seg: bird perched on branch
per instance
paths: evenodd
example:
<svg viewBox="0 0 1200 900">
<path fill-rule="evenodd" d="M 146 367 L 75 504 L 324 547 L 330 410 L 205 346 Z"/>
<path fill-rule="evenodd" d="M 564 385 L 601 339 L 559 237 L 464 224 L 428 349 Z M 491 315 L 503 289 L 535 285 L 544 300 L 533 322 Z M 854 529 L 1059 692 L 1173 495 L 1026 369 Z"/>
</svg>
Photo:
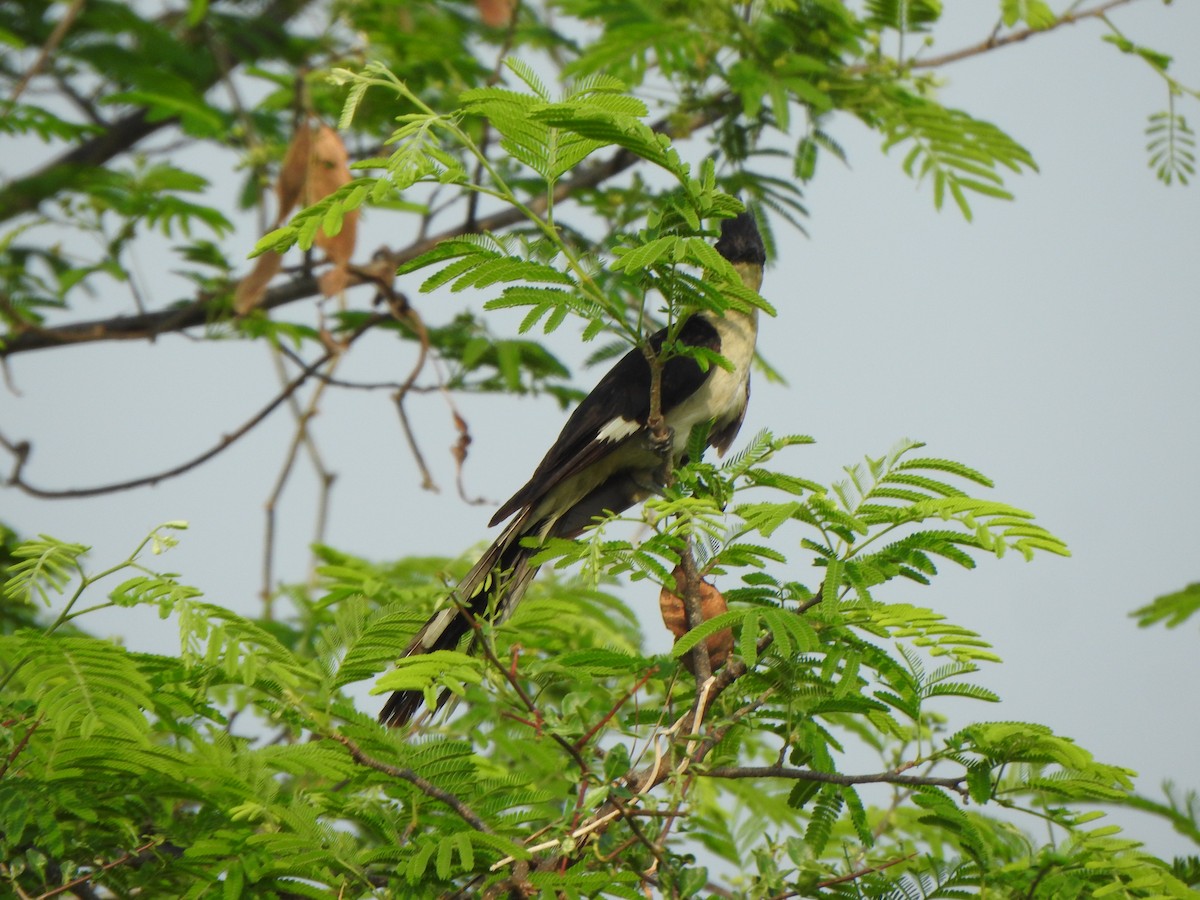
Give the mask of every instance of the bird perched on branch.
<svg viewBox="0 0 1200 900">
<path fill-rule="evenodd" d="M 674 465 L 681 461 L 693 426 L 710 422 L 708 444 L 723 454 L 734 440 L 743 420 L 749 395 L 749 380 L 757 333 L 757 311 L 729 310 L 722 315 L 711 311 L 694 312 L 679 328 L 677 342 L 720 354 L 732 367 L 702 366 L 689 355 L 670 355 L 661 366 L 660 404 L 663 421 L 651 435 L 652 368 L 640 347 L 622 357 L 578 406 L 531 477 L 492 517 L 491 526 L 515 516 L 454 590 L 451 603 L 432 615 L 402 654 L 407 657 L 456 648 L 471 628 L 471 616 L 504 618 L 511 613 L 538 570 L 529 560 L 538 552 L 536 546 L 522 546 L 523 539 L 574 538 L 600 514 L 623 511 L 661 489 L 666 453 Z M 734 266 L 748 289 L 760 289 L 766 252 L 753 215 L 748 211 L 723 221 L 716 250 Z M 405 725 L 420 708 L 424 695 L 418 689 L 394 691 L 380 713 L 380 721 L 391 726 Z M 649 339 L 650 348 L 659 353 L 668 333 L 664 328 Z"/>
</svg>

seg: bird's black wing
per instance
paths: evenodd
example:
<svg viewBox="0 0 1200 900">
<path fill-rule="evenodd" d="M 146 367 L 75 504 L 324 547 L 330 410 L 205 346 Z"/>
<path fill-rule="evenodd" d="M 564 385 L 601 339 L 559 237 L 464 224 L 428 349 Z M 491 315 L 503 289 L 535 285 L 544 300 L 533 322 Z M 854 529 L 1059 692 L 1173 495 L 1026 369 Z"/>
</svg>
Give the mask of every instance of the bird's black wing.
<svg viewBox="0 0 1200 900">
<path fill-rule="evenodd" d="M 490 522 L 493 526 L 519 510 L 532 506 L 562 482 L 599 461 L 644 429 L 648 418 L 651 381 L 650 367 L 640 349 L 634 348 L 619 360 L 602 378 L 571 415 L 558 437 L 527 483 L 500 508 Z M 702 369 L 694 358 L 674 355 L 663 366 L 661 386 L 661 407 L 664 415 L 700 388 L 711 373 L 711 367 Z M 720 339 L 714 326 L 700 314 L 693 314 L 680 328 L 678 339 L 681 343 L 720 352 Z M 668 332 L 663 328 L 649 339 L 655 353 L 659 353 Z"/>
</svg>

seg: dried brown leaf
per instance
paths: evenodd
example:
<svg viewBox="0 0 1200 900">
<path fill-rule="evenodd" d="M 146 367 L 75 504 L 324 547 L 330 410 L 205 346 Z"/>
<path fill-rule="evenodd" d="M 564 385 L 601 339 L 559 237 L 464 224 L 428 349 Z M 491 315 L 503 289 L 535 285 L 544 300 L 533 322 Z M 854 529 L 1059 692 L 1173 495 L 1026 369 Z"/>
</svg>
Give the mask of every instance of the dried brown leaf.
<svg viewBox="0 0 1200 900">
<path fill-rule="evenodd" d="M 276 187 L 279 205 L 277 214 L 276 227 L 281 224 L 304 195 L 308 174 L 312 145 L 312 131 L 306 118 L 298 127 L 288 147 L 284 157 Z"/>
<path fill-rule="evenodd" d="M 349 168 L 349 155 L 341 138 L 333 128 L 322 122 L 313 138 L 309 164 L 306 203 L 317 202 L 351 181 L 353 177 Z M 328 259 L 334 263 L 334 268 L 320 279 L 320 286 L 325 296 L 330 296 L 344 289 L 349 279 L 348 268 L 356 246 L 358 212 L 356 208 L 345 213 L 340 230 L 334 235 L 327 234 L 323 228 L 318 231 L 315 240 L 316 245 L 324 250 Z"/>
<path fill-rule="evenodd" d="M 476 4 L 483 22 L 487 25 L 493 27 L 501 27 L 510 24 L 516 5 L 516 0 L 476 0 Z"/>
<path fill-rule="evenodd" d="M 677 567 L 673 573 L 678 593 L 673 593 L 664 586 L 660 592 L 660 609 L 664 624 L 677 640 L 690 630 L 687 619 L 686 607 L 681 595 L 684 588 L 685 578 L 681 567 Z M 724 629 L 709 636 L 706 640 L 711 667 L 715 670 L 724 664 L 734 646 L 734 637 L 731 629 Z M 727 604 L 722 594 L 709 582 L 701 580 L 699 587 L 702 620 L 706 621 L 727 611 Z M 692 671 L 691 654 L 684 658 L 685 667 Z"/>
<path fill-rule="evenodd" d="M 298 126 L 285 154 L 276 186 L 279 207 L 275 227 L 279 227 L 297 205 L 308 206 L 326 197 L 352 180 L 348 152 L 338 133 L 324 122 L 314 128 L 306 117 Z M 344 290 L 350 281 L 349 267 L 356 247 L 358 210 L 351 210 L 344 215 L 340 230 L 334 235 L 327 234 L 323 228 L 318 230 L 315 241 L 333 264 L 333 268 L 320 276 L 318 284 L 324 296 L 331 296 Z M 253 308 L 260 302 L 269 281 L 281 268 L 278 256 L 270 263 L 264 263 L 268 256 L 264 254 L 253 272 L 239 283 L 235 297 L 235 308 L 240 314 Z"/>
<path fill-rule="evenodd" d="M 235 289 L 233 304 L 235 312 L 239 315 L 244 315 L 260 304 L 270 281 L 282 268 L 282 255 L 273 251 L 267 251 L 258 257 L 251 272 L 239 281 Z"/>
</svg>

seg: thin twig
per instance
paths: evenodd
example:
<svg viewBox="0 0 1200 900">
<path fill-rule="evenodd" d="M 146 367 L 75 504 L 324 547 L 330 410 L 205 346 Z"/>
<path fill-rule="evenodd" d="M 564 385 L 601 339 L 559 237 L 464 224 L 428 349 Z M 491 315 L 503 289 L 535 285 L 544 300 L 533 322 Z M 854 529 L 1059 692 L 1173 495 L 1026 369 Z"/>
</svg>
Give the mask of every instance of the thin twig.
<svg viewBox="0 0 1200 900">
<path fill-rule="evenodd" d="M 312 543 L 314 547 L 324 543 L 332 488 L 337 476 L 326 467 L 324 460 L 310 429 L 306 427 L 301 431 L 303 444 L 319 482 L 317 507 Z M 276 342 L 272 347 L 271 357 L 277 371 L 281 384 L 286 384 L 287 376 L 284 364 L 285 356 L 304 366 L 303 360 L 290 349 Z M 323 386 L 334 386 L 335 380 L 328 374 L 335 371 L 340 354 L 331 363 L 328 372 L 314 372 L 314 377 Z M 310 557 L 308 580 L 310 588 L 315 587 L 317 561 L 314 552 Z M 288 402 L 298 426 L 304 413 L 294 395 Z M 308 418 L 317 413 L 314 403 Z M 270 578 L 265 578 L 264 584 L 270 585 Z M 328 349 L 341 349 L 336 347 L 327 345 Z"/>
<path fill-rule="evenodd" d="M 620 812 L 622 817 L 637 840 L 647 848 L 655 858 L 658 864 L 665 864 L 662 848 L 647 837 L 635 817 L 635 810 L 629 809 L 616 795 L 611 795 L 610 799 Z"/>
<path fill-rule="evenodd" d="M 4 761 L 3 766 L 0 766 L 0 777 L 4 776 L 13 762 L 24 750 L 35 732 L 43 721 L 44 714 L 39 714 L 38 718 L 32 723 Z M 4 724 L 8 726 L 9 722 Z"/>
<path fill-rule="evenodd" d="M 871 874 L 885 870 L 908 861 L 917 856 L 916 852 L 882 863 L 855 870 L 844 875 L 823 881 L 817 884 L 817 888 L 826 888 L 854 881 Z M 787 891 L 774 895 L 768 900 L 787 900 L 791 898 L 809 896 L 811 889 Z"/>
<path fill-rule="evenodd" d="M 475 830 L 489 834 L 493 833 L 492 829 L 466 804 L 455 795 L 438 787 L 420 776 L 411 769 L 397 767 L 371 757 L 349 738 L 336 733 L 328 736 L 345 746 L 354 760 L 360 764 L 379 772 L 411 783 L 426 795 L 448 806 Z"/>
<path fill-rule="evenodd" d="M 392 395 L 405 437 L 422 477 L 422 489 L 437 493 L 439 489 L 418 445 L 404 405 L 405 399 L 428 360 L 431 346 L 428 332 L 420 315 L 411 307 L 403 294 L 395 291 L 389 280 L 375 274 L 372 279 L 379 289 L 378 299 L 384 299 L 391 317 L 409 326 L 418 339 L 419 347 L 417 358 L 409 374 Z"/>
<path fill-rule="evenodd" d="M 652 666 L 633 687 L 628 690 L 625 694 L 608 712 L 574 743 L 575 747 L 580 750 L 587 745 L 595 734 L 615 716 L 622 706 L 638 692 L 659 670 L 659 666 Z"/>
<path fill-rule="evenodd" d="M 511 14 L 503 43 L 499 50 L 492 70 L 486 82 L 486 87 L 492 87 L 500 81 L 504 61 L 509 54 L 515 37 L 515 32 L 518 19 L 518 10 L 514 7 Z M 492 135 L 491 119 L 484 118 L 481 135 L 478 145 L 479 155 L 472 177 L 472 184 L 480 185 L 482 180 L 485 160 Z M 472 231 L 475 226 L 480 195 L 480 191 L 470 191 L 468 196 L 466 217 L 463 227 L 463 231 Z"/>
<path fill-rule="evenodd" d="M 318 382 L 304 409 L 300 408 L 294 396 L 288 399 L 296 420 L 296 428 L 274 487 L 265 504 L 264 566 L 261 596 L 265 617 L 268 621 L 272 619 L 273 573 L 275 538 L 275 515 L 277 507 L 294 467 L 300 447 L 306 446 L 324 486 L 328 485 L 328 476 L 312 441 L 309 424 L 318 412 L 318 405 L 326 387 L 323 382 Z M 336 355 L 329 363 L 331 371 L 336 367 L 338 360 Z"/>
<path fill-rule="evenodd" d="M 393 397 L 404 435 L 422 478 L 421 488 L 435 493 L 441 491 L 434 480 L 418 444 L 408 419 L 404 404 L 404 393 L 397 391 Z"/>
<path fill-rule="evenodd" d="M 159 839 L 155 838 L 133 851 L 126 852 L 123 856 L 99 867 L 93 871 L 72 881 L 39 895 L 35 900 L 44 900 L 72 890 L 85 884 L 90 881 L 98 875 L 134 860 L 143 853 L 150 849 L 157 843 Z"/>
<path fill-rule="evenodd" d="M 86 0 L 73 0 L 64 13 L 63 18 L 58 22 L 40 51 L 38 56 L 30 67 L 15 85 L 9 97 L 9 103 L 15 103 L 33 78 L 40 72 L 63 39 L 85 4 Z"/>
<path fill-rule="evenodd" d="M 817 886 L 821 889 L 852 881 L 887 869 L 911 860 L 918 855 L 914 852 L 902 857 L 896 858 L 880 864 L 862 868 L 838 877 L 821 882 Z M 785 896 L 803 896 L 799 893 L 784 895 Z"/>
<path fill-rule="evenodd" d="M 59 71 L 50 73 L 60 91 L 69 99 L 92 124 L 104 129 L 111 127 L 111 123 L 104 119 L 91 99 L 80 94 L 70 82 Z"/>
<path fill-rule="evenodd" d="M 183 463 L 163 471 L 134 479 L 90 487 L 55 490 L 40 488 L 22 478 L 22 470 L 31 450 L 27 442 L 12 442 L 0 435 L 0 443 L 17 458 L 14 470 L 7 483 L 29 495 L 45 499 L 59 499 L 92 497 L 156 484 L 183 474 L 201 465 L 227 449 L 255 428 L 299 389 L 317 370 L 328 362 L 334 354 L 328 351 L 306 367 L 275 397 L 249 419 L 231 433 L 225 435 L 211 448 Z M 384 319 L 383 315 L 374 315 L 362 323 L 345 341 L 347 347 L 364 333 Z"/>
<path fill-rule="evenodd" d="M 517 656 L 515 650 L 512 666 L 505 666 L 496 655 L 494 650 L 484 634 L 482 625 L 469 609 L 460 604 L 460 614 L 466 617 L 469 625 L 475 634 L 475 642 L 489 663 L 502 674 L 534 719 L 533 725 L 536 732 L 540 734 L 544 720 L 543 714 L 521 683 L 516 671 Z M 560 735 L 551 732 L 550 737 L 571 756 L 585 780 L 590 774 L 590 767 L 577 748 Z"/>
<path fill-rule="evenodd" d="M 1082 21 L 1095 18 L 1101 18 L 1112 9 L 1134 2 L 1136 0 L 1109 0 L 1096 7 L 1074 13 L 1065 13 L 1045 28 L 1027 28 L 998 37 L 995 32 L 982 42 L 940 55 L 921 60 L 912 60 L 907 64 L 908 68 L 917 69 L 935 68 L 988 52 L 1046 34 L 1063 26 L 1076 24 Z M 848 71 L 855 72 L 859 67 L 851 67 Z"/>
<path fill-rule="evenodd" d="M 469 505 L 486 505 L 490 502 L 485 497 L 469 497 L 466 492 L 464 480 L 465 464 L 472 439 L 468 424 L 453 402 L 449 392 L 444 390 L 443 395 L 450 408 L 451 413 L 455 428 L 459 436 L 451 448 L 451 454 L 455 464 L 455 483 L 459 498 Z"/>
<path fill-rule="evenodd" d="M 906 775 L 893 771 L 861 775 L 821 772 L 813 770 L 782 766 L 726 766 L 703 770 L 699 773 L 708 777 L 733 779 L 742 778 L 782 778 L 848 786 L 877 783 L 944 787 L 967 797 L 966 777 L 950 778 Z"/>
</svg>

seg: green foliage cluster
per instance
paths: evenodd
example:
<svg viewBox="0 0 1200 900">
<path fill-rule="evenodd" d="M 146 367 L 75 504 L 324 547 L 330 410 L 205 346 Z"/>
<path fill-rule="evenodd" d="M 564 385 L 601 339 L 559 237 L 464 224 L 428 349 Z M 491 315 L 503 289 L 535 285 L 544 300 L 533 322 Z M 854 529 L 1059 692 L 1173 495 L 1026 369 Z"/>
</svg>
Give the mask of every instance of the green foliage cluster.
<svg viewBox="0 0 1200 900">
<path fill-rule="evenodd" d="M 947 710 L 998 699 L 978 678 L 997 658 L 984 638 L 914 598 L 948 564 L 971 570 L 986 557 L 1066 555 L 1066 546 L 1023 509 L 991 499 L 986 476 L 908 440 L 829 479 L 799 473 L 806 436 L 760 433 L 723 464 L 704 457 L 701 432 L 671 486 L 638 511 L 598 522 L 579 541 L 550 541 L 540 553 L 547 572 L 505 623 L 478 623 L 477 653 L 447 652 L 396 664 L 395 656 L 471 560 L 405 558 L 385 566 L 321 545 L 318 583 L 284 589 L 262 616 L 243 615 L 145 560 L 171 548 L 179 521 L 155 530 L 128 558 L 97 570 L 81 544 L 0 533 L 0 884 L 17 896 L 344 897 L 474 896 L 617 897 L 940 897 L 1196 897 L 1200 863 L 1158 859 L 1099 819 L 1096 804 L 1125 805 L 1160 815 L 1197 840 L 1197 798 L 1171 789 L 1164 804 L 1133 793 L 1130 774 L 1041 724 L 985 720 L 951 728 Z M 508 25 L 486 25 L 469 3 L 198 0 L 151 18 L 116 0 L 71 4 L 75 22 L 60 30 L 39 0 L 0 4 L 0 38 L 26 65 L 1 64 L 3 134 L 48 145 L 62 156 L 0 186 L 0 353 L 203 326 L 208 336 L 265 340 L 281 354 L 343 353 L 368 329 L 412 343 L 441 366 L 440 390 L 576 395 L 568 370 L 531 333 L 575 325 L 599 362 L 669 328 L 657 360 L 688 352 L 710 367 L 726 360 L 677 345 L 673 330 L 695 309 L 773 311 L 710 246 L 720 220 L 751 206 L 773 250 L 772 217 L 798 224 L 805 214 L 800 185 L 844 153 L 831 133 L 839 118 L 854 117 L 903 154 L 901 168 L 969 218 L 976 198 L 1009 198 L 1008 176 L 1034 168 L 1032 155 L 1001 128 L 940 103 L 932 65 L 905 50 L 913 34 L 935 35 L 943 7 L 933 0 L 732 3 L 577 0 L 522 4 Z M 267 233 L 257 252 L 308 251 L 304 265 L 245 316 L 230 315 L 235 253 L 223 244 L 236 210 L 209 202 L 207 181 L 144 139 L 165 129 L 201 147 L 234 152 L 245 175 L 243 206 L 262 206 L 300 113 L 339 123 L 359 176 Z M 412 244 L 382 253 L 383 269 L 422 275 L 421 292 L 482 292 L 484 309 L 427 325 L 387 278 L 372 277 L 392 315 L 347 305 L 318 323 L 280 318 L 279 307 L 318 292 L 312 247 L 362 209 L 413 225 Z M 624 596 L 647 602 L 689 559 L 722 590 L 729 607 L 664 652 L 651 651 Z M 1151 164 L 1166 183 L 1193 174 L 1192 136 L 1175 103 L 1195 95 L 1169 75 L 1169 60 L 1108 26 L 1113 45 L 1163 76 L 1171 110 L 1150 120 Z M 179 652 L 139 653 L 83 630 L 86 615 L 112 608 L 170 619 L 179 630 Z M 376 693 L 402 688 L 459 697 L 455 711 L 404 735 L 377 726 L 364 683 Z M 194 293 L 145 305 L 132 257 L 148 236 L 163 242 Z M 48 317 L 78 314 L 81 296 L 128 284 L 137 314 L 64 331 Z M 1000 2 L 997 40 L 1070 22 L 1042 2 Z M 729 628 L 735 652 L 709 680 L 691 676 L 708 638 Z M 1143 621 L 1180 621 L 1196 609 L 1192 588 L 1141 611 Z M 495 334 L 488 311 L 524 310 L 518 337 Z M 64 230 L 99 247 L 87 253 L 44 235 Z"/>
<path fill-rule="evenodd" d="M 540 580 L 511 620 L 482 630 L 483 657 L 444 652 L 392 670 L 395 654 L 467 562 L 409 559 L 385 567 L 324 547 L 320 590 L 291 592 L 292 613 L 269 623 L 239 616 L 143 561 L 171 547 L 179 522 L 155 531 L 127 560 L 95 572 L 83 562 L 88 548 L 43 537 L 14 546 L 5 575 L 6 604 L 49 607 L 54 621 L 1 636 L 0 846 L 7 883 L 30 894 L 84 878 L 120 897 L 136 890 L 179 896 L 432 896 L 457 890 L 485 895 L 521 884 L 541 896 L 638 897 L 647 879 L 667 896 L 699 896 L 722 870 L 734 896 L 931 897 L 967 895 L 1185 897 L 1195 871 L 1152 858 L 1082 805 L 1130 798 L 1130 771 L 1106 764 L 1044 725 L 984 721 L 950 732 L 940 708 L 947 698 L 998 699 L 974 679 L 995 658 L 984 639 L 933 611 L 884 597 L 896 583 L 925 584 L 938 573 L 934 558 L 968 567 L 1005 551 L 1066 553 L 1062 544 L 1021 511 L 974 495 L 987 479 L 960 463 L 922 456 L 914 442 L 846 469 L 846 479 L 826 485 L 778 469 L 806 440 L 761 434 L 723 466 L 699 459 L 680 471 L 677 485 L 647 511 L 653 534 L 637 544 L 606 538 L 607 522 L 580 541 L 548 547 L 546 558 L 584 561 L 581 575 Z M 632 611 L 610 593 L 613 572 L 632 570 L 635 588 L 664 578 L 690 539 L 706 547 L 702 569 L 724 589 L 731 610 L 685 636 L 669 653 L 647 653 Z M 464 700 L 460 713 L 415 738 L 381 729 L 347 688 L 372 678 L 376 690 L 449 687 Z M 134 653 L 74 628 L 80 617 L 106 607 L 147 608 L 179 625 L 178 654 Z M 738 653 L 724 671 L 732 677 L 693 734 L 678 730 L 698 691 L 679 663 L 700 638 L 722 627 L 733 628 Z M 1010 824 L 1013 810 L 1045 820 L 1055 837 L 1038 841 Z M 1197 830 L 1195 800 L 1173 800 L 1172 814 Z M 723 515 L 713 498 L 722 493 L 739 498 Z M 612 821 L 591 836 L 588 827 L 607 813 Z"/>
</svg>

